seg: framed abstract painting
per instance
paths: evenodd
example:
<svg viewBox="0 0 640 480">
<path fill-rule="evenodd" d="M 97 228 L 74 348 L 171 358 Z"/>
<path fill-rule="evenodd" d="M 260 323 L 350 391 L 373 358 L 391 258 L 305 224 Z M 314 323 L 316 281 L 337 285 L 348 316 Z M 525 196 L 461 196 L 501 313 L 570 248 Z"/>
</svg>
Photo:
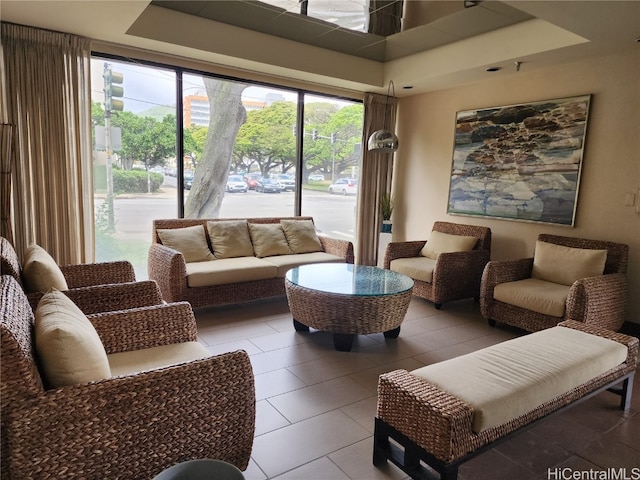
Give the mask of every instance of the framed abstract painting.
<svg viewBox="0 0 640 480">
<path fill-rule="evenodd" d="M 516 105 L 461 111 L 456 113 L 455 132 L 448 206 L 448 214 L 574 226 L 590 101 L 591 95 L 580 96 Z"/>
</svg>

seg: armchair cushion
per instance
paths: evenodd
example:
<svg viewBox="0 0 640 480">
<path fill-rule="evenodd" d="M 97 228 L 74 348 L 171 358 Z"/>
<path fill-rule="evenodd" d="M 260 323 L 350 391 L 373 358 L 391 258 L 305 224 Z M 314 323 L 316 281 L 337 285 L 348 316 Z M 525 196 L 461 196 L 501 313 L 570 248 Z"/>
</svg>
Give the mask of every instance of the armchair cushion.
<svg viewBox="0 0 640 480">
<path fill-rule="evenodd" d="M 35 313 L 35 339 L 36 351 L 42 367 L 47 385 L 52 388 L 56 388 L 68 385 L 80 384 L 109 378 L 111 373 L 105 349 L 94 327 L 81 310 L 64 294 L 56 290 L 52 290 L 43 296 L 39 303 Z"/>
<path fill-rule="evenodd" d="M 163 244 L 183 254 L 185 263 L 207 261 L 214 260 L 215 258 L 209 249 L 206 238 L 204 229 L 202 225 L 172 229 L 159 229 L 157 232 Z"/>
<path fill-rule="evenodd" d="M 253 223 L 249 223 L 249 230 L 255 254 L 258 258 L 277 255 L 289 255 L 291 251 L 287 242 L 282 225 L 279 223 L 274 224 L 268 223 L 263 224 Z"/>
<path fill-rule="evenodd" d="M 221 220 L 223 221 L 207 222 L 207 228 L 211 242 L 215 258 L 219 259 L 241 257 L 252 257 L 254 252 L 246 220 Z"/>
<path fill-rule="evenodd" d="M 138 350 L 114 353 L 107 355 L 112 377 L 125 376 L 180 364 L 212 356 L 202 344 L 195 342 L 185 342 L 180 343 L 164 345 Z"/>
<path fill-rule="evenodd" d="M 55 261 L 46 250 L 36 244 L 31 244 L 25 253 L 23 269 L 23 277 L 27 293 L 40 292 L 47 292 L 52 288 L 63 291 L 69 289 L 65 278 L 60 268 Z"/>
<path fill-rule="evenodd" d="M 299 254 L 317 252 L 323 251 L 322 246 L 316 232 L 313 221 L 309 220 L 288 220 L 282 219 L 281 224 L 290 249 L 293 254 Z"/>
<path fill-rule="evenodd" d="M 607 257 L 607 250 L 598 250 L 568 247 L 538 240 L 535 247 L 532 277 L 538 279 L 570 286 L 578 279 L 602 275 Z"/>
<path fill-rule="evenodd" d="M 546 315 L 561 318 L 564 316 L 567 298 L 571 287 L 564 285 L 533 278 L 503 283 L 496 285 L 494 289 L 494 299 L 498 301 L 530 310 Z"/>
<path fill-rule="evenodd" d="M 420 255 L 436 260 L 440 253 L 447 253 L 473 250 L 477 242 L 477 237 L 472 236 L 454 235 L 441 232 L 435 230 L 432 231 L 428 240 L 425 244 L 420 253 Z"/>
<path fill-rule="evenodd" d="M 413 257 L 411 258 L 401 258 L 395 259 L 390 262 L 390 270 L 406 275 L 415 280 L 423 281 L 431 284 L 433 280 L 433 273 L 435 266 L 436 260 L 426 257 Z"/>
</svg>

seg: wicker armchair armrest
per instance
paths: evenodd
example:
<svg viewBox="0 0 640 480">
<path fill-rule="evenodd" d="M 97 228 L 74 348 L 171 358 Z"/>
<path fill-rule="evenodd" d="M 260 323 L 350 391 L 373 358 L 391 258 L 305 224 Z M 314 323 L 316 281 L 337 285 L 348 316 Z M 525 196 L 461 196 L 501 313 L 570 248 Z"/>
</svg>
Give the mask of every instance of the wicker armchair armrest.
<svg viewBox="0 0 640 480">
<path fill-rule="evenodd" d="M 354 264 L 354 248 L 352 242 L 345 240 L 332 238 L 321 235 L 318 237 L 325 252 L 331 254 L 345 258 L 346 263 Z"/>
<path fill-rule="evenodd" d="M 437 256 L 433 274 L 434 278 L 433 283 L 443 282 L 446 284 L 453 284 L 456 280 L 464 284 L 470 279 L 479 279 L 485 266 L 489 262 L 490 256 L 490 252 L 486 250 L 470 250 L 472 251 L 460 252 L 442 253 Z"/>
<path fill-rule="evenodd" d="M 66 265 L 60 267 L 69 288 L 73 288 L 97 285 L 131 282 L 135 282 L 135 274 L 134 269 L 131 263 L 127 261 L 115 261 L 111 262 L 105 262 L 88 264 Z"/>
<path fill-rule="evenodd" d="M 417 240 L 419 241 L 395 242 L 390 242 L 387 246 L 385 253 L 383 267 L 389 270 L 391 261 L 400 258 L 407 258 L 418 257 L 422 249 L 426 243 L 426 240 Z"/>
<path fill-rule="evenodd" d="M 157 305 L 162 303 L 162 297 L 157 284 L 153 281 L 138 281 L 140 282 L 120 283 L 74 288 L 63 292 L 87 315 L 110 311 Z M 34 311 L 45 292 L 28 293 L 27 295 L 30 305 Z"/>
<path fill-rule="evenodd" d="M 126 351 L 138 350 L 158 346 L 191 341 L 196 341 L 197 326 L 191 306 L 187 301 L 169 304 L 103 313 L 88 316 L 89 320 L 93 323 L 108 354 Z"/>
<path fill-rule="evenodd" d="M 255 391 L 252 367 L 245 351 L 236 351 L 170 367 L 86 384 L 70 386 L 47 391 L 36 401 L 26 403 L 13 410 L 2 420 L 11 427 L 6 430 L 13 454 L 3 469 L 8 468 L 14 478 L 58 478 L 63 471 L 68 478 L 152 478 L 164 469 L 185 459 L 218 458 L 245 469 L 249 461 L 255 426 Z"/>
<path fill-rule="evenodd" d="M 392 426 L 439 459 L 449 461 L 458 455 L 456 441 L 460 432 L 471 432 L 473 409 L 459 399 L 441 390 L 437 387 L 411 374 L 405 370 L 396 370 L 379 376 L 377 417 Z"/>
<path fill-rule="evenodd" d="M 616 332 L 602 326 L 593 324 L 587 324 L 580 321 L 569 320 L 565 320 L 557 325 L 570 328 L 588 333 L 612 340 L 627 346 L 628 350 L 627 358 L 625 363 L 629 366 L 629 371 L 636 369 L 640 341 L 636 337 Z"/>
<path fill-rule="evenodd" d="M 578 280 L 572 286 L 568 296 L 566 318 L 570 320 L 576 320 L 583 319 L 584 323 L 596 325 L 616 331 L 620 329 L 625 319 L 629 297 L 627 280 L 625 274 L 619 273 L 591 277 Z"/>
<path fill-rule="evenodd" d="M 168 302 L 180 301 L 185 299 L 185 291 L 187 287 L 186 266 L 183 255 L 178 251 L 158 243 L 154 243 L 150 246 L 148 258 L 148 270 L 149 278 L 157 282 L 162 294 L 164 300 Z"/>
</svg>

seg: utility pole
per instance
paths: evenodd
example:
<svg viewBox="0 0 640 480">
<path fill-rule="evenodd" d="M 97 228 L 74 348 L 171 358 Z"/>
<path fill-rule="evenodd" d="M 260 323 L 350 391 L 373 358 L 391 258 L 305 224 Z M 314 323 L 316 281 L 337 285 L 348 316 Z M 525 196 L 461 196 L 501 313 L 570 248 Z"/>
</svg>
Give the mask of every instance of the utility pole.
<svg viewBox="0 0 640 480">
<path fill-rule="evenodd" d="M 116 72 L 112 72 L 110 64 L 105 62 L 103 73 L 104 82 L 105 130 L 106 175 L 107 189 L 107 195 L 105 201 L 107 204 L 108 229 L 111 233 L 115 231 L 114 209 L 114 196 L 112 166 L 111 115 L 112 110 L 122 111 L 125 103 L 112 97 L 123 97 L 123 87 L 115 85 L 114 84 L 123 84 L 123 74 Z"/>
</svg>

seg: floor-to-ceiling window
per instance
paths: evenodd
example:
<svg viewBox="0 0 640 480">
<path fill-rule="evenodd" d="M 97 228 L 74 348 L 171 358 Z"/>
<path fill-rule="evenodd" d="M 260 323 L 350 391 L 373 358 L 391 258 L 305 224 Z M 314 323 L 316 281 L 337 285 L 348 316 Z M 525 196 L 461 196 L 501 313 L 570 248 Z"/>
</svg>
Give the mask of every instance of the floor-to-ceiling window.
<svg viewBox="0 0 640 480">
<path fill-rule="evenodd" d="M 355 240 L 355 197 L 357 193 L 363 108 L 361 103 L 302 91 L 232 79 L 221 78 L 164 66 L 154 66 L 95 56 L 92 63 L 96 226 L 96 253 L 98 261 L 126 259 L 134 264 L 138 278 L 146 278 L 146 259 L 151 237 L 151 223 L 154 218 L 190 217 L 195 218 L 290 216 L 299 214 L 313 216 L 318 230 L 332 236 Z"/>
</svg>

